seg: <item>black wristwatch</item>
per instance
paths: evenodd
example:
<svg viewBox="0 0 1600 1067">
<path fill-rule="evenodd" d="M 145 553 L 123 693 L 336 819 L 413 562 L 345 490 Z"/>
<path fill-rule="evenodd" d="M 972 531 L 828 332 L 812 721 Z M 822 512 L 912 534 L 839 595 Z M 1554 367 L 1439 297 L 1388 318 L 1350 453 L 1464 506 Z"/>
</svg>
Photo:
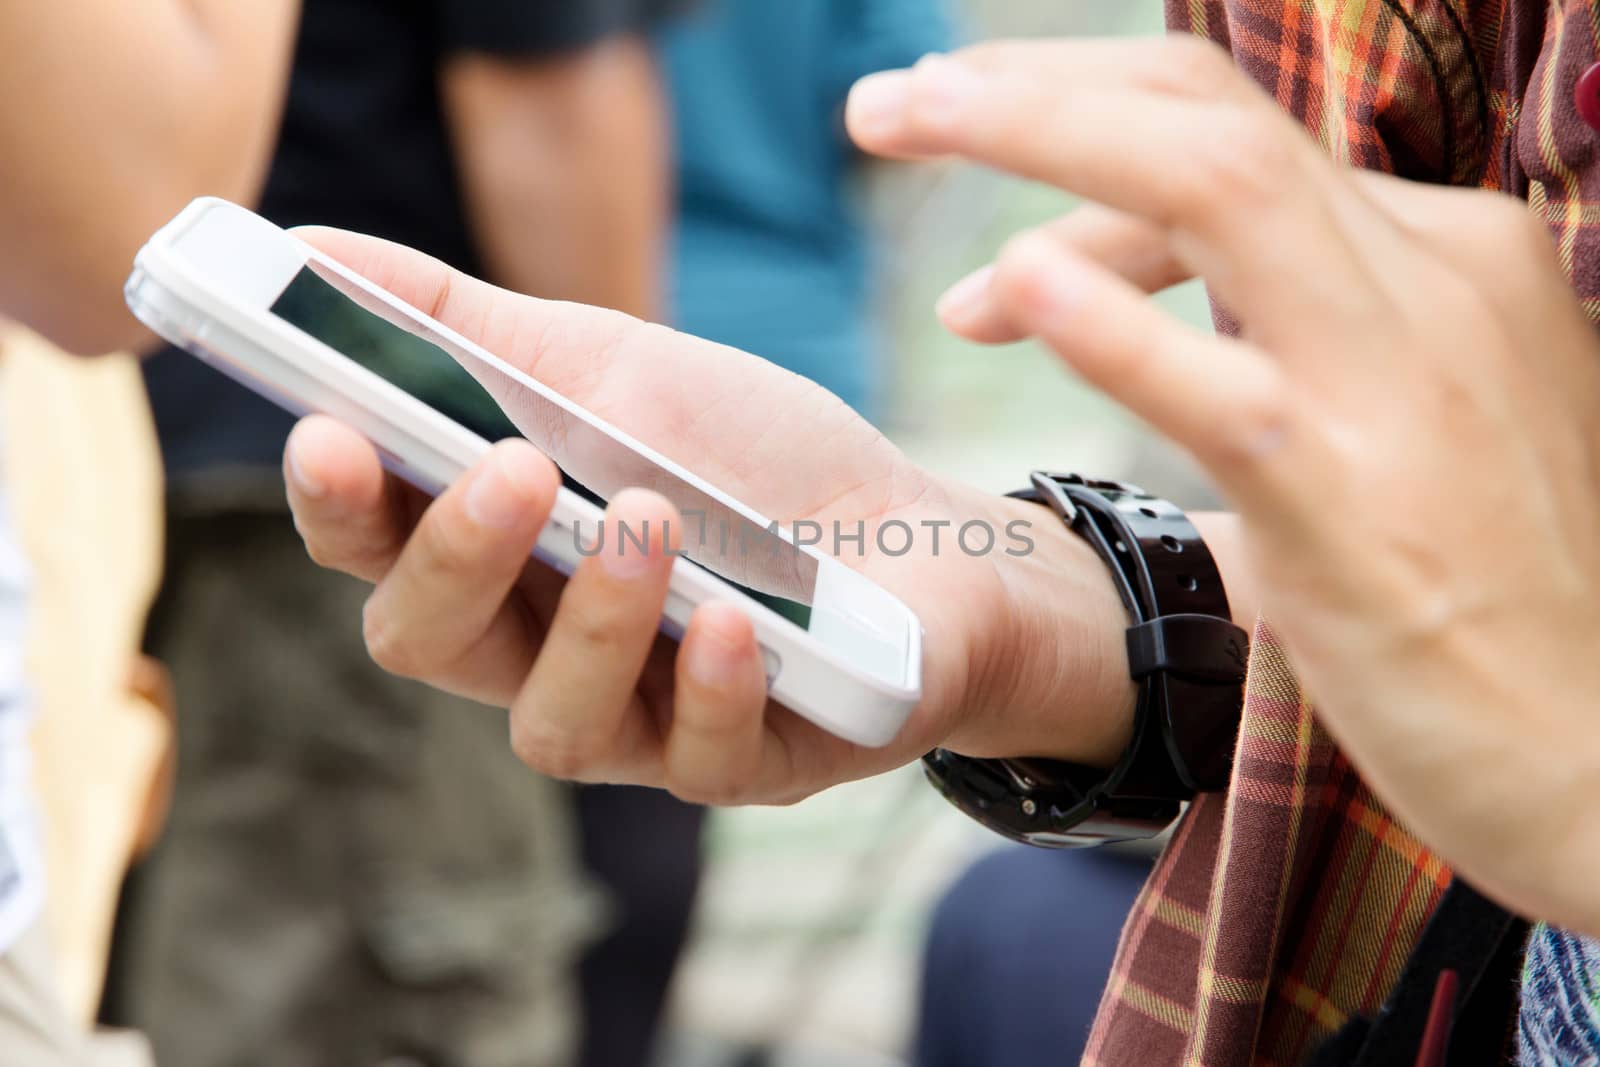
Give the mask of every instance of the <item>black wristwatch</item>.
<svg viewBox="0 0 1600 1067">
<path fill-rule="evenodd" d="M 924 757 L 925 770 L 935 786 L 961 810 L 1007 838 L 1049 847 L 1078 847 L 1153 837 L 1170 825 L 1197 792 L 1222 790 L 1228 784 L 1241 713 L 1249 635 L 1233 624 L 1220 574 L 1198 531 L 1179 508 L 1130 485 L 1035 471 L 1031 488 L 1011 495 L 1044 504 L 1095 549 L 1108 566 L 1131 620 L 1126 637 L 1131 675 L 1139 684 L 1132 740 L 1111 770 L 1045 759 L 976 759 L 937 749 Z"/>
</svg>

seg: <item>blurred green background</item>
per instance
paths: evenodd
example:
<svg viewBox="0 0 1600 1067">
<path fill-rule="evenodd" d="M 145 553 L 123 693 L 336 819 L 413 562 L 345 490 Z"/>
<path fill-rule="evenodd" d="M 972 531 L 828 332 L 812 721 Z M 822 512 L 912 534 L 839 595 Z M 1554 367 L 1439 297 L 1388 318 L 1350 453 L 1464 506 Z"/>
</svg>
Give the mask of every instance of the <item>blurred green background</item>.
<svg viewBox="0 0 1600 1067">
<path fill-rule="evenodd" d="M 884 248 L 882 284 L 886 345 L 896 362 L 888 425 L 889 434 L 925 463 L 999 492 L 1017 487 L 1030 465 L 1138 475 L 1187 502 L 1202 494 L 1191 466 L 1156 442 L 1134 420 L 1073 378 L 1060 363 L 1034 343 L 988 348 L 967 344 L 942 331 L 932 316 L 933 303 L 948 284 L 989 261 L 1011 235 L 1070 210 L 1075 201 L 1061 192 L 972 167 L 893 168 L 876 176 L 870 193 Z M 1065 4 L 971 0 L 961 6 L 969 38 L 1152 34 L 1162 32 L 1160 0 L 1085 0 Z M 1190 321 L 1209 324 L 1209 311 L 1202 287 L 1190 284 L 1161 295 L 1160 301 Z"/>
</svg>

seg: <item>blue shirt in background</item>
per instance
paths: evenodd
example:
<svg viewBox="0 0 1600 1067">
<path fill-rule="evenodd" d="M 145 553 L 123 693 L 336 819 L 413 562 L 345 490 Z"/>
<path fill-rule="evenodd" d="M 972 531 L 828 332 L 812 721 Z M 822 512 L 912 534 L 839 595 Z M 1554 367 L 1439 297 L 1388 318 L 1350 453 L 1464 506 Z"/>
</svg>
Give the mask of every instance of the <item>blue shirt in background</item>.
<svg viewBox="0 0 1600 1067">
<path fill-rule="evenodd" d="M 710 0 L 694 15 L 663 33 L 663 55 L 676 116 L 680 213 L 673 249 L 671 289 L 675 323 L 680 329 L 757 354 L 819 382 L 868 415 L 878 401 L 880 368 L 871 336 L 869 243 L 851 192 L 851 171 L 861 158 L 844 133 L 842 117 L 845 96 L 856 79 L 874 71 L 910 65 L 922 55 L 949 47 L 950 27 L 943 0 Z"/>
</svg>

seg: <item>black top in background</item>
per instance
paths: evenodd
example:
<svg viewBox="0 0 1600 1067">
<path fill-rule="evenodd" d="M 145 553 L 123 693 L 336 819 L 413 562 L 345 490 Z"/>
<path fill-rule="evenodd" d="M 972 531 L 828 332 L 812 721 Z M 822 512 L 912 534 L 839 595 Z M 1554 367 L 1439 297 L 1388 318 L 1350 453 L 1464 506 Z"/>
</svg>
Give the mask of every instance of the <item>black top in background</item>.
<svg viewBox="0 0 1600 1067">
<path fill-rule="evenodd" d="M 678 4 L 668 0 L 305 0 L 280 136 L 258 211 L 283 227 L 313 223 L 361 231 L 415 247 L 473 274 L 483 274 L 464 213 L 449 137 L 439 99 L 438 71 L 445 58 L 465 51 L 532 58 L 578 49 L 614 34 L 643 29 Z M 278 467 L 291 416 L 187 355 L 168 349 L 146 362 L 145 374 L 168 472 L 173 481 L 219 467 Z"/>
</svg>

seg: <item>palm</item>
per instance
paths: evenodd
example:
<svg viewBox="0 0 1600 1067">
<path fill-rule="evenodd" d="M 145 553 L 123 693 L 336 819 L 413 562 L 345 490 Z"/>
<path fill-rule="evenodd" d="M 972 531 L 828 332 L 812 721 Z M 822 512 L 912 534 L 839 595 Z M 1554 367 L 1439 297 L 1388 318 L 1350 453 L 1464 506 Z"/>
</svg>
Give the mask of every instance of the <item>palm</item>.
<svg viewBox="0 0 1600 1067">
<path fill-rule="evenodd" d="M 861 548 L 838 555 L 910 606 L 923 625 L 923 699 L 893 744 L 875 751 L 852 746 L 767 702 L 749 624 L 725 606 L 701 605 L 681 649 L 653 634 L 668 569 L 647 566 L 648 577 L 623 582 L 604 565 L 581 565 L 568 583 L 526 557 L 553 494 L 553 472 L 525 445 L 503 444 L 435 502 L 397 493 L 367 442 L 329 420 L 297 429 L 288 456 L 290 498 L 314 558 L 379 583 L 367 610 L 368 648 L 389 669 L 511 710 L 512 746 L 534 768 L 559 777 L 665 785 L 692 799 L 711 802 L 785 801 L 890 767 L 941 743 L 983 756 L 1021 751 L 1072 759 L 1108 759 L 1124 745 L 1130 686 L 1109 664 L 1120 662 L 1121 605 L 1094 553 L 1042 511 L 941 481 L 919 468 L 855 413 L 818 386 L 752 356 L 600 309 L 534 300 L 475 281 L 408 249 L 333 230 L 303 235 L 333 257 L 765 515 L 862 533 Z M 512 419 L 559 458 L 577 424 L 543 425 L 532 397 L 491 387 Z M 658 495 L 618 493 L 610 510 L 666 521 L 671 509 Z M 1009 540 L 969 555 L 957 532 L 975 520 Z M 500 525 L 472 516 L 475 494 L 486 485 Z M 580 481 L 595 452 L 573 441 L 567 461 Z M 638 469 L 595 484 L 640 485 Z M 879 529 L 894 521 L 898 541 L 879 542 Z"/>
<path fill-rule="evenodd" d="M 869 532 L 862 550 L 839 557 L 904 599 L 924 623 L 929 649 L 964 644 L 957 627 L 970 627 L 974 607 L 998 610 L 1003 591 L 990 561 L 960 553 L 953 542 L 955 528 L 980 514 L 955 502 L 967 496 L 934 480 L 849 407 L 813 383 L 742 352 L 658 327 L 618 320 L 596 313 L 594 335 L 542 332 L 535 343 L 498 350 L 507 359 L 548 385 L 767 515 Z M 929 655 L 926 682 L 927 699 L 897 743 L 882 751 L 865 750 L 838 739 L 773 704 L 764 722 L 769 739 L 791 763 L 795 798 L 814 790 L 818 781 L 859 777 L 903 762 L 936 742 L 968 672 L 964 658 Z M 638 685 L 636 713 L 625 717 L 617 747 L 644 751 L 663 734 L 672 714 L 674 642 L 659 640 Z M 539 625 L 549 621 L 559 600 L 563 580 L 544 567 L 534 566 L 526 574 L 522 590 Z M 918 532 L 910 552 L 896 556 L 877 551 L 871 531 L 893 519 Z M 506 412 L 520 427 L 537 432 L 537 419 L 511 405 Z M 937 523 L 944 532 L 938 551 L 924 532 Z"/>
</svg>

